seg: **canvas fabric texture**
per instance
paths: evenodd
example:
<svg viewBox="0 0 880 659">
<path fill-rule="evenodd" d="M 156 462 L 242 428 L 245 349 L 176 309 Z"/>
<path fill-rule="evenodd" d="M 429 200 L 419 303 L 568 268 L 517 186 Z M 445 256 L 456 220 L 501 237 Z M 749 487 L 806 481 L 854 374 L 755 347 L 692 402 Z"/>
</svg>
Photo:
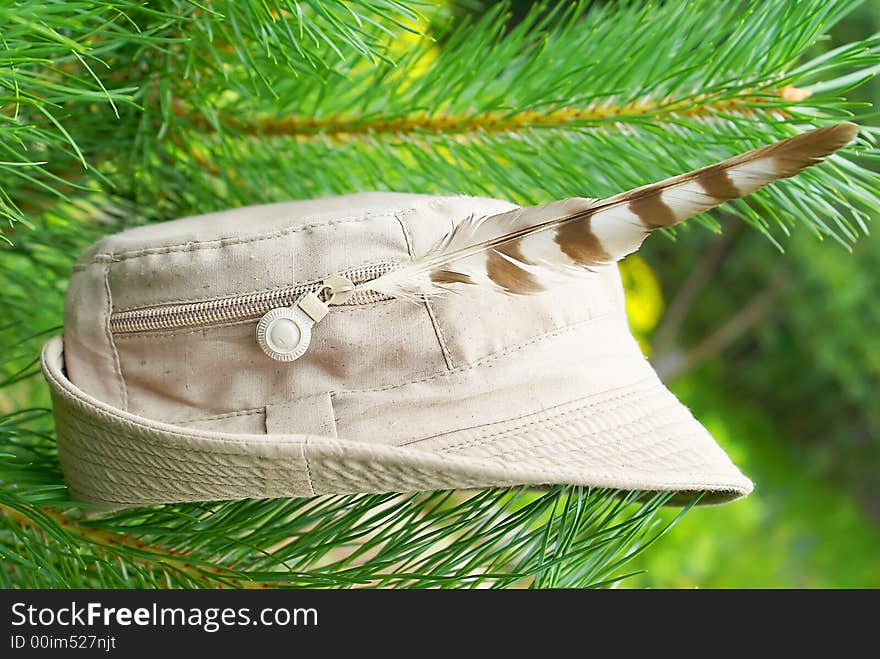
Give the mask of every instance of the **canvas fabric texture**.
<svg viewBox="0 0 880 659">
<path fill-rule="evenodd" d="M 703 491 L 703 502 L 723 502 L 750 493 L 752 486 L 689 411 L 662 385 L 631 335 L 625 316 L 623 291 L 616 266 L 606 266 L 536 296 L 513 296 L 472 288 L 420 301 L 390 300 L 334 308 L 313 329 L 312 343 L 303 357 L 291 363 L 270 360 L 255 343 L 255 319 L 203 327 L 132 333 L 113 332 L 110 320 L 114 313 L 249 294 L 322 280 L 326 276 L 362 266 L 402 262 L 424 253 L 456 223 L 472 214 L 487 215 L 515 208 L 503 200 L 383 193 L 364 194 L 250 207 L 130 229 L 94 244 L 75 265 L 66 301 L 64 334 L 46 343 L 42 366 L 52 392 L 60 459 L 73 498 L 114 507 L 170 502 L 500 486 L 568 484 L 634 490 L 677 492 L 678 502 Z"/>
</svg>

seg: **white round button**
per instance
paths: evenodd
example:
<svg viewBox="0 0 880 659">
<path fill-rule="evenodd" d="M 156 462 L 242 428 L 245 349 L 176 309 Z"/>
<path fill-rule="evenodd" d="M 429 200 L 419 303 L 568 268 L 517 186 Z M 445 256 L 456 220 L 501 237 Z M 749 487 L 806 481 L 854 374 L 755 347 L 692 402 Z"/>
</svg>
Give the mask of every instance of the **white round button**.
<svg viewBox="0 0 880 659">
<path fill-rule="evenodd" d="M 256 334 L 257 343 L 266 355 L 278 361 L 292 361 L 303 355 L 307 349 L 311 338 L 311 326 L 313 322 L 298 307 L 285 307 L 273 309 L 263 316 L 257 325 Z"/>
<path fill-rule="evenodd" d="M 281 317 L 276 319 L 269 324 L 266 334 L 266 339 L 269 346 L 274 350 L 278 352 L 291 352 L 295 350 L 301 339 L 301 333 L 296 323 L 288 318 Z"/>
</svg>

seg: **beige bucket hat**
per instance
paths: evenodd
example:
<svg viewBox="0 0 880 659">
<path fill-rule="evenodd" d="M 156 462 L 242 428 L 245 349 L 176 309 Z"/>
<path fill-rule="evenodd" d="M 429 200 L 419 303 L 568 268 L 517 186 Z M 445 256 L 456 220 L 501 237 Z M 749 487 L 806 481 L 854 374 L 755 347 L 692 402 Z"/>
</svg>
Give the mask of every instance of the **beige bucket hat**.
<svg viewBox="0 0 880 659">
<path fill-rule="evenodd" d="M 43 369 L 52 393 L 60 459 L 72 498 L 115 507 L 168 502 L 521 485 L 573 484 L 631 490 L 705 492 L 704 502 L 720 502 L 746 495 L 753 487 L 691 414 L 660 382 L 629 332 L 618 270 L 613 264 L 535 296 L 514 296 L 476 289 L 415 302 L 359 293 L 314 323 L 321 310 L 287 314 L 296 299 L 338 273 L 356 282 L 424 252 L 456 223 L 473 214 L 489 215 L 515 208 L 509 202 L 481 198 L 371 193 L 252 207 L 131 229 L 97 242 L 75 265 L 67 297 L 64 336 L 51 339 L 43 349 Z"/>
</svg>

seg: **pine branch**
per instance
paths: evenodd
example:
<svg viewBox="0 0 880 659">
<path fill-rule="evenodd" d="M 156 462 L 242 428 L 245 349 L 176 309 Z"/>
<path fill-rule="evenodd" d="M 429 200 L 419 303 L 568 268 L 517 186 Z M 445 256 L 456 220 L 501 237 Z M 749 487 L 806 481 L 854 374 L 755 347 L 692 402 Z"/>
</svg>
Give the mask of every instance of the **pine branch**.
<svg viewBox="0 0 880 659">
<path fill-rule="evenodd" d="M 669 498 L 579 488 L 339 497 L 162 506 L 111 513 L 90 511 L 68 502 L 54 447 L 47 391 L 35 376 L 39 346 L 60 324 L 63 294 L 71 263 L 88 242 L 125 226 L 247 204 L 375 189 L 496 195 L 530 203 L 576 195 L 602 196 L 704 164 L 821 123 L 864 111 L 842 97 L 880 66 L 880 36 L 812 57 L 814 44 L 856 3 L 772 1 L 607 4 L 600 7 L 568 6 L 533 13 L 510 30 L 503 9 L 491 11 L 474 23 L 448 26 L 436 15 L 427 39 L 412 3 L 387 0 L 349 2 L 133 1 L 24 2 L 1 8 L 0 217 L 21 223 L 4 231 L 16 244 L 0 252 L 0 549 L 5 557 L 0 585 L 18 587 L 349 587 L 606 586 L 623 576 L 626 562 L 662 532 L 656 512 Z M 867 126 L 861 144 L 819 168 L 726 209 L 772 237 L 798 223 L 848 244 L 863 232 L 880 194 L 877 178 L 861 164 L 878 154 L 870 144 L 877 130 Z"/>
<path fill-rule="evenodd" d="M 535 110 L 515 111 L 490 111 L 473 113 L 451 114 L 423 112 L 389 118 L 374 115 L 367 117 L 344 116 L 268 118 L 248 121 L 226 116 L 220 118 L 223 128 L 234 133 L 256 137 L 286 137 L 298 139 L 318 136 L 345 141 L 355 136 L 397 136 L 426 133 L 440 133 L 446 135 L 467 135 L 478 141 L 483 135 L 595 125 L 611 122 L 618 130 L 626 122 L 664 115 L 690 119 L 716 117 L 720 114 L 749 117 L 755 115 L 757 110 L 772 107 L 775 101 L 799 101 L 809 97 L 811 93 L 786 85 L 778 90 L 767 91 L 763 96 L 745 96 L 728 99 L 709 99 L 701 95 L 691 98 L 630 103 L 619 105 L 609 102 L 588 105 L 585 109 L 559 108 L 542 113 Z M 214 125 L 202 115 L 175 104 L 175 113 L 197 129 L 209 133 L 217 132 Z M 783 110 L 777 110 L 781 117 L 787 116 Z"/>
<path fill-rule="evenodd" d="M 616 582 L 621 576 L 618 569 L 640 544 L 644 547 L 669 527 L 659 525 L 655 514 L 670 495 L 655 495 L 637 505 L 638 492 L 619 497 L 611 491 L 579 488 L 559 488 L 540 496 L 520 490 L 491 490 L 468 496 L 445 492 L 407 497 L 397 496 L 325 497 L 319 500 L 260 501 L 228 504 L 174 506 L 84 519 L 63 502 L 64 514 L 44 505 L 37 509 L 0 494 L 0 546 L 10 559 L 0 579 L 4 584 L 37 587 L 84 587 L 127 583 L 127 571 L 136 570 L 143 587 L 232 587 L 236 588 L 381 586 L 386 587 L 499 587 L 517 585 L 577 587 Z M 44 552 L 45 572 L 33 574 L 27 556 Z M 547 538 L 565 539 L 563 544 L 549 545 Z"/>
<path fill-rule="evenodd" d="M 81 189 L 111 189 L 121 183 L 104 178 L 102 165 L 121 151 L 107 147 L 132 138 L 124 129 L 138 127 L 127 118 L 140 112 L 144 104 L 162 103 L 172 78 L 192 95 L 207 84 L 215 94 L 217 80 L 225 80 L 232 89 L 241 84 L 251 93 L 274 92 L 268 78 L 281 72 L 294 77 L 329 75 L 339 62 L 349 67 L 354 57 L 394 64 L 386 53 L 389 38 L 401 32 L 417 33 L 420 15 L 406 3 L 390 0 L 310 0 L 298 3 L 287 0 L 267 0 L 259 3 L 220 0 L 204 3 L 176 0 L 158 4 L 134 0 L 113 1 L 76 0 L 64 3 L 31 2 L 0 7 L 4 30 L 0 38 L 0 114 L 0 219 L 29 225 L 29 217 L 56 200 L 67 200 Z M 10 241 L 7 233 L 0 228 L 0 240 Z"/>
<path fill-rule="evenodd" d="M 778 2 L 689 3 L 685 12 L 680 5 L 611 7 L 584 15 L 581 8 L 558 9 L 556 19 L 537 12 L 503 37 L 504 15 L 500 10 L 438 37 L 441 53 L 426 39 L 396 66 L 350 71 L 348 78 L 298 83 L 276 79 L 277 100 L 269 109 L 260 98 L 243 93 L 229 96 L 208 113 L 180 99 L 161 118 L 176 136 L 172 158 L 215 173 L 211 192 L 236 201 L 236 191 L 269 199 L 301 197 L 370 188 L 503 195 L 529 204 L 572 195 L 603 196 L 721 159 L 734 153 L 793 134 L 822 120 L 851 116 L 857 107 L 842 100 L 828 75 L 861 82 L 880 61 L 880 36 L 802 63 L 812 44 L 854 5 L 843 0 L 821 4 Z M 748 202 L 730 204 L 727 210 L 770 236 L 775 223 L 785 231 L 797 223 L 848 244 L 866 229 L 867 212 L 877 201 L 876 176 L 851 160 L 838 156 L 833 165 L 769 189 Z M 317 161 L 327 164 L 317 176 L 299 164 Z M 266 180 L 280 171 L 285 173 L 283 188 Z M 865 144 L 849 153 L 876 156 Z M 632 44 L 630 52 L 619 52 L 618 43 Z M 549 28 L 542 21 L 558 20 L 559 27 Z M 844 207 L 828 201 L 850 200 Z M 610 156 L 618 166 L 606 167 Z"/>
<path fill-rule="evenodd" d="M 388 55 L 388 41 L 403 32 L 417 33 L 422 17 L 413 7 L 417 4 L 390 0 L 265 0 L 261 2 L 241 2 L 237 0 L 213 0 L 203 3 L 186 0 L 174 0 L 168 4 L 170 13 L 178 18 L 177 29 L 188 38 L 184 52 L 186 69 L 198 80 L 209 70 L 232 82 L 245 79 L 254 84 L 252 90 L 257 93 L 273 93 L 271 78 L 281 72 L 295 76 L 316 75 L 321 78 L 331 73 L 337 63 L 352 65 L 352 55 L 360 56 L 373 63 L 381 61 L 393 67 L 394 61 Z"/>
</svg>

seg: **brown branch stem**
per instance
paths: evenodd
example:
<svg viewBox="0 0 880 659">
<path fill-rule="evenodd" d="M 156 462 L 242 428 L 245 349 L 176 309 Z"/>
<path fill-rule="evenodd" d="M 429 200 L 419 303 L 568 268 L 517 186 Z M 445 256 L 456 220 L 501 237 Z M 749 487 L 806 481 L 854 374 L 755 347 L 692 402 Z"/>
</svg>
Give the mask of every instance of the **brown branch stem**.
<svg viewBox="0 0 880 659">
<path fill-rule="evenodd" d="M 669 351 L 675 343 L 683 324 L 700 294 L 717 271 L 727 254 L 734 239 L 742 227 L 741 223 L 731 222 L 728 229 L 704 251 L 675 294 L 654 334 L 652 345 L 655 354 L 662 354 Z"/>
<path fill-rule="evenodd" d="M 86 542 L 102 552 L 116 556 L 115 547 L 125 547 L 138 553 L 140 558 L 144 564 L 151 564 L 162 569 L 170 568 L 186 575 L 191 579 L 213 587 L 268 588 L 271 584 L 241 578 L 239 573 L 232 572 L 221 567 L 205 565 L 182 553 L 152 546 L 128 535 L 94 528 L 80 523 L 70 517 L 48 508 L 41 507 L 38 512 L 51 520 L 69 534 Z M 21 526 L 45 532 L 37 520 L 6 504 L 0 503 L 0 512 L 4 513 L 9 519 Z"/>
<path fill-rule="evenodd" d="M 768 286 L 757 293 L 719 327 L 695 346 L 684 351 L 672 351 L 658 355 L 654 362 L 654 368 L 663 381 L 668 382 L 679 377 L 721 353 L 742 335 L 760 322 L 771 308 L 771 304 L 786 285 L 786 280 L 783 275 L 778 275 Z"/>
<path fill-rule="evenodd" d="M 347 138 L 360 135 L 428 133 L 455 134 L 516 132 L 533 129 L 619 123 L 627 119 L 659 114 L 678 117 L 700 117 L 718 114 L 756 114 L 756 107 L 767 101 L 767 95 L 773 95 L 785 100 L 801 100 L 806 92 L 790 87 L 779 89 L 760 90 L 761 96 L 756 92 L 730 99 L 716 99 L 704 94 L 677 100 L 642 101 L 619 105 L 600 103 L 581 108 L 565 107 L 545 112 L 530 110 L 518 112 L 496 111 L 468 114 L 451 114 L 422 112 L 411 115 L 390 117 L 378 115 L 368 117 L 350 116 L 308 117 L 266 117 L 250 120 L 222 116 L 220 123 L 227 129 L 246 135 L 306 139 L 316 137 Z M 177 101 L 173 105 L 175 114 L 188 120 L 195 128 L 208 133 L 216 132 L 216 126 L 202 114 Z M 783 111 L 774 107 L 773 111 L 784 115 Z"/>
</svg>

